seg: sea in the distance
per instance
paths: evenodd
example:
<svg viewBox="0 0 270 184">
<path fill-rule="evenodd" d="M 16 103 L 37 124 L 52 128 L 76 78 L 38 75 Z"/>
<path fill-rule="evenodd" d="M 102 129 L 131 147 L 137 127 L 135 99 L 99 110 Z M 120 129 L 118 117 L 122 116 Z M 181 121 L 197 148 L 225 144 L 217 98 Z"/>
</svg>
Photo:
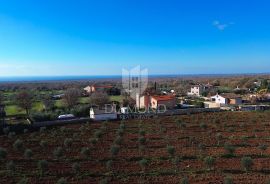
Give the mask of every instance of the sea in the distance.
<svg viewBox="0 0 270 184">
<path fill-rule="evenodd" d="M 106 75 L 108 76 L 105 75 L 101 76 L 25 76 L 7 77 L 0 77 L 0 83 L 17 82 L 40 82 L 45 81 L 43 82 L 56 81 L 70 81 L 85 80 L 89 80 L 108 79 L 119 79 L 122 77 L 119 75 L 110 75 L 112 76 Z"/>
<path fill-rule="evenodd" d="M 94 76 L 18 76 L 10 77 L 0 76 L 0 83 L 20 82 L 45 82 L 64 81 L 70 81 L 89 80 L 116 79 L 120 79 L 123 77 L 120 75 L 96 75 Z M 182 78 L 189 77 L 211 77 L 230 76 L 249 75 L 259 75 L 257 74 L 184 74 L 182 75 L 150 75 L 147 77 L 152 78 L 165 78 L 184 77 Z"/>
</svg>

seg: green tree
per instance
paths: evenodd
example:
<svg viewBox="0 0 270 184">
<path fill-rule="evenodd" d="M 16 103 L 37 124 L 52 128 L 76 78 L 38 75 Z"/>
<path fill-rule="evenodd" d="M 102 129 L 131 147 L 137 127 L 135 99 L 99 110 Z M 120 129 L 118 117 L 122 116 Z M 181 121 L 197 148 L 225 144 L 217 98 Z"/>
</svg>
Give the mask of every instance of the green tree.
<svg viewBox="0 0 270 184">
<path fill-rule="evenodd" d="M 145 172 L 146 167 L 148 164 L 148 160 L 144 159 L 143 159 L 139 161 L 139 164 L 142 169 L 143 172 Z"/>
<path fill-rule="evenodd" d="M 6 149 L 0 147 L 0 159 L 5 159 L 7 155 L 7 153 Z"/>
<path fill-rule="evenodd" d="M 30 149 L 26 149 L 24 153 L 25 158 L 30 159 L 32 158 L 33 154 L 32 150 Z"/>
<path fill-rule="evenodd" d="M 172 157 L 171 158 L 175 155 L 175 148 L 172 146 L 167 146 L 167 150 L 168 154 Z"/>
<path fill-rule="evenodd" d="M 180 184 L 189 184 L 189 181 L 187 177 L 185 177 L 181 179 Z"/>
<path fill-rule="evenodd" d="M 62 147 L 58 147 L 54 150 L 53 154 L 55 158 L 60 159 L 63 155 L 63 148 Z"/>
<path fill-rule="evenodd" d="M 208 169 L 208 170 L 212 170 L 211 169 L 213 166 L 215 162 L 215 159 L 213 157 L 209 156 L 205 158 L 204 157 L 204 162 Z"/>
<path fill-rule="evenodd" d="M 29 112 L 32 107 L 33 98 L 31 94 L 27 91 L 22 91 L 18 93 L 16 97 L 16 99 L 17 105 L 26 111 L 26 114 L 29 118 Z"/>
<path fill-rule="evenodd" d="M 9 161 L 6 165 L 7 170 L 9 171 L 11 175 L 15 175 L 14 174 L 16 168 L 15 163 L 13 161 Z"/>
<path fill-rule="evenodd" d="M 66 179 L 64 178 L 60 178 L 57 182 L 57 184 L 67 184 L 68 183 Z"/>
<path fill-rule="evenodd" d="M 88 158 L 90 154 L 90 149 L 86 147 L 83 147 L 81 150 L 81 154 L 86 158 Z"/>
<path fill-rule="evenodd" d="M 232 145 L 226 143 L 224 146 L 225 151 L 226 149 L 227 155 L 228 156 L 233 156 L 235 151 L 235 147 Z"/>
<path fill-rule="evenodd" d="M 224 184 L 233 184 L 233 180 L 230 176 L 226 176 L 228 177 L 225 177 L 224 182 Z"/>
<path fill-rule="evenodd" d="M 72 166 L 72 170 L 75 175 L 79 175 L 79 174 L 81 170 L 80 164 L 76 162 L 76 164 L 75 162 Z"/>
<path fill-rule="evenodd" d="M 253 164 L 253 161 L 251 157 L 243 157 L 241 160 L 241 164 L 243 168 L 244 168 L 246 172 L 250 170 Z"/>
<path fill-rule="evenodd" d="M 267 150 L 268 146 L 264 144 L 259 145 L 258 147 L 261 151 L 261 157 L 263 154 L 263 152 Z"/>
<path fill-rule="evenodd" d="M 39 173 L 42 177 L 44 175 L 48 168 L 48 162 L 45 160 L 42 160 L 38 161 L 38 165 L 37 163 L 38 167 Z"/>
<path fill-rule="evenodd" d="M 13 149 L 17 151 L 21 151 L 23 147 L 23 141 L 19 139 L 18 139 L 14 142 L 13 147 Z"/>
</svg>

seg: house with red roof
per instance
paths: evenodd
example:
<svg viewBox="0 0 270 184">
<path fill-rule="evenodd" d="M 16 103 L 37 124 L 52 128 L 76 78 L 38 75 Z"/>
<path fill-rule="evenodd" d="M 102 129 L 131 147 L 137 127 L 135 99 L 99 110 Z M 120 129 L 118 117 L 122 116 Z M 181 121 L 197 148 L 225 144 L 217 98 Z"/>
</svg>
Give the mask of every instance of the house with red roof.
<svg viewBox="0 0 270 184">
<path fill-rule="evenodd" d="M 136 107 L 140 109 L 146 108 L 145 109 L 149 108 L 156 109 L 157 109 L 162 106 L 166 106 L 166 109 L 171 109 L 175 107 L 176 105 L 176 98 L 175 96 L 170 94 L 171 95 L 143 95 L 141 96 L 137 95 L 136 100 Z"/>
</svg>

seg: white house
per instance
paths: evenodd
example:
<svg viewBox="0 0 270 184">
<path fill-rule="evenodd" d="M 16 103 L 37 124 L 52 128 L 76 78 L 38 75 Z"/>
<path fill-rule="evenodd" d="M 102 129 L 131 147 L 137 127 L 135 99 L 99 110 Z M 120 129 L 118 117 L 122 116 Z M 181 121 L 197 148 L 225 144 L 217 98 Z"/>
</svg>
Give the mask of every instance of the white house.
<svg viewBox="0 0 270 184">
<path fill-rule="evenodd" d="M 129 108 L 127 107 L 121 107 L 121 113 L 124 114 L 128 114 L 129 112 Z"/>
<path fill-rule="evenodd" d="M 219 104 L 228 105 L 226 104 L 234 105 L 238 105 L 242 104 L 242 97 L 236 95 L 231 93 L 226 94 L 222 95 L 222 96 L 218 94 L 214 96 L 211 97 L 211 101 Z"/>
<path fill-rule="evenodd" d="M 203 92 L 203 87 L 200 85 L 196 85 L 192 87 L 191 86 L 191 91 L 189 92 L 188 93 L 189 96 L 201 96 Z"/>
<path fill-rule="evenodd" d="M 217 94 L 217 95 L 211 97 L 211 101 L 219 104 L 228 104 L 228 100 L 224 97 L 220 96 L 222 95 Z"/>
<path fill-rule="evenodd" d="M 98 121 L 113 120 L 117 119 L 117 113 L 114 107 L 110 108 L 102 109 L 90 108 L 90 119 L 92 119 Z"/>
</svg>

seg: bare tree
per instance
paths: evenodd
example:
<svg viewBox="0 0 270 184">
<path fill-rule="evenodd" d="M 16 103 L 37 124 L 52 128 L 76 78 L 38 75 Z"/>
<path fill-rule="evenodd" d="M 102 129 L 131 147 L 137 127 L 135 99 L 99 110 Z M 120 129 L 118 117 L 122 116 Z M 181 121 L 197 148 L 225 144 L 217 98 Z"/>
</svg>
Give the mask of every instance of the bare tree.
<svg viewBox="0 0 270 184">
<path fill-rule="evenodd" d="M 100 92 L 97 92 L 93 93 L 90 97 L 90 104 L 92 105 L 96 105 L 100 107 L 102 107 L 106 104 L 110 103 L 110 99 L 108 95 L 105 93 Z"/>
<path fill-rule="evenodd" d="M 25 109 L 27 115 L 29 118 L 29 112 L 32 107 L 32 101 L 33 97 L 32 96 L 28 91 L 22 91 L 18 93 L 16 97 L 17 102 L 18 106 L 24 109 Z"/>
<path fill-rule="evenodd" d="M 63 98 L 65 105 L 69 108 L 70 108 L 76 105 L 79 99 L 80 95 L 80 91 L 76 89 L 68 89 L 65 94 Z"/>
<path fill-rule="evenodd" d="M 0 122 L 3 126 L 4 125 L 6 113 L 5 110 L 4 101 L 4 97 L 1 91 L 0 93 Z"/>
<path fill-rule="evenodd" d="M 3 105 L 4 101 L 4 97 L 2 92 L 0 92 L 0 105 Z"/>
<path fill-rule="evenodd" d="M 48 111 L 48 110 L 53 108 L 54 106 L 54 102 L 51 97 L 50 95 L 45 95 L 47 96 L 44 96 L 42 100 L 45 107 L 45 110 Z"/>
</svg>

